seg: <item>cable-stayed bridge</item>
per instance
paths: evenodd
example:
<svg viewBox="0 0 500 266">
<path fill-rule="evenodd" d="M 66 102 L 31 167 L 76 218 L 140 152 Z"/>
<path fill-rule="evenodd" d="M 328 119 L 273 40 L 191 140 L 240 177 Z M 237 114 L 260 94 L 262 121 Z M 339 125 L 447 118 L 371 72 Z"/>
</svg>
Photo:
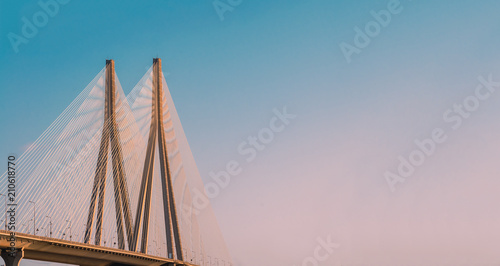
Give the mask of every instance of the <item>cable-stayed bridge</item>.
<svg viewBox="0 0 500 266">
<path fill-rule="evenodd" d="M 0 191 L 5 199 L 4 230 L 0 230 L 0 246 L 6 265 L 18 265 L 21 258 L 84 265 L 233 265 L 213 212 L 210 206 L 197 207 L 192 196 L 193 190 L 204 194 L 204 188 L 161 69 L 161 59 L 155 58 L 152 66 L 129 94 L 125 96 L 114 69 L 114 60 L 107 60 L 105 67 L 35 142 L 15 162 L 14 170 L 4 173 L 0 181 Z M 14 187 L 9 176 L 15 176 Z"/>
</svg>

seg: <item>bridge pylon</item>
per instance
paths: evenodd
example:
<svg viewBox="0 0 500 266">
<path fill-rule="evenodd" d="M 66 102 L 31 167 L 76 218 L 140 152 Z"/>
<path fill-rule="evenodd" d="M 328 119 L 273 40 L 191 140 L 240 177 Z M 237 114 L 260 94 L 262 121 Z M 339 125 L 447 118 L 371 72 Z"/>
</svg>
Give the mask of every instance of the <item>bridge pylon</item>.
<svg viewBox="0 0 500 266">
<path fill-rule="evenodd" d="M 146 253 L 148 245 L 149 222 L 152 192 L 153 175 L 153 171 L 155 163 L 155 149 L 157 143 L 158 148 L 163 201 L 167 251 L 167 257 L 174 256 L 174 245 L 176 260 L 183 260 L 182 248 L 174 197 L 171 171 L 168 160 L 168 154 L 165 136 L 165 131 L 163 121 L 163 94 L 161 62 L 161 58 L 153 58 L 153 88 L 151 120 L 145 160 L 139 196 L 139 200 L 137 210 L 135 222 L 135 227 L 131 250 L 136 251 L 139 238 L 139 230 L 142 223 L 141 252 Z"/>
<path fill-rule="evenodd" d="M 113 60 L 106 60 L 105 87 L 105 106 L 103 127 L 93 187 L 92 191 L 84 241 L 86 243 L 90 242 L 93 226 L 96 203 L 98 204 L 96 218 L 95 245 L 100 245 L 101 243 L 104 203 L 105 192 L 106 188 L 106 178 L 109 150 L 111 150 L 113 171 L 113 179 L 117 229 L 118 248 L 125 249 L 124 224 L 129 246 L 130 247 L 132 240 L 132 225 L 130 205 L 127 183 L 125 177 L 122 149 L 120 143 L 120 137 L 116 117 L 116 92 L 114 62 Z"/>
<path fill-rule="evenodd" d="M 24 257 L 24 250 L 22 249 L 16 249 L 16 252 L 14 253 L 13 254 L 11 249 L 2 249 L 1 252 L 1 257 L 2 257 L 4 261 L 6 266 L 19 266 L 20 264 L 21 259 Z"/>
</svg>

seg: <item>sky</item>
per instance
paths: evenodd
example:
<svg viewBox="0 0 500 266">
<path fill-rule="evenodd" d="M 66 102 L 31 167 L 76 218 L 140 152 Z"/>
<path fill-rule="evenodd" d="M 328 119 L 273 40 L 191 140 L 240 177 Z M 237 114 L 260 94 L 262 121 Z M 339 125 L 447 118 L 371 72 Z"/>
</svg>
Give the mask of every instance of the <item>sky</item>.
<svg viewBox="0 0 500 266">
<path fill-rule="evenodd" d="M 213 182 L 210 173 L 224 170 L 230 161 L 239 162 L 242 170 L 212 200 L 213 207 L 235 265 L 497 265 L 500 260 L 495 244 L 500 240 L 499 180 L 500 136 L 500 94 L 496 80 L 500 81 L 499 1 L 420 1 L 416 0 L 304 1 L 264 1 L 260 0 L 180 1 L 60 1 L 59 6 L 35 32 L 23 32 L 23 26 L 45 9 L 36 1 L 0 0 L 0 155 L 20 154 L 35 141 L 104 66 L 106 59 L 114 59 L 116 71 L 125 93 L 129 92 L 149 68 L 154 57 L 162 57 L 163 71 L 192 151 L 205 184 Z M 238 147 L 250 148 L 249 138 L 264 138 L 251 158 Z M 267 139 L 271 122 L 280 120 L 283 126 Z M 288 120 L 276 114 L 289 113 Z M 24 262 L 21 265 L 47 265 Z"/>
</svg>

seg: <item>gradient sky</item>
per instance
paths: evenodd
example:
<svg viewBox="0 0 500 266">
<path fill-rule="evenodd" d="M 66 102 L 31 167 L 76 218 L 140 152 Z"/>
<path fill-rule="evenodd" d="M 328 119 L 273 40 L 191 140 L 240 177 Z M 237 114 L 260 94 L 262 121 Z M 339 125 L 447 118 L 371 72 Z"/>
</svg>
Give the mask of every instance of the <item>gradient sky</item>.
<svg viewBox="0 0 500 266">
<path fill-rule="evenodd" d="M 330 239 L 340 245 L 320 265 L 489 265 L 500 262 L 497 244 L 500 240 L 500 139 L 500 92 L 494 93 L 455 131 L 443 119 L 443 113 L 474 93 L 480 75 L 500 81 L 499 1 L 400 1 L 402 9 L 348 64 L 339 46 L 343 42 L 353 44 L 356 27 L 364 28 L 373 18 L 369 11 L 387 9 L 388 1 L 277 1 L 245 0 L 220 20 L 211 1 L 70 1 L 32 38 L 15 53 L 7 37 L 10 32 L 20 35 L 23 16 L 30 18 L 41 9 L 35 1 L 0 0 L 0 113 L 1 117 L 0 154 L 4 159 L 10 153 L 20 154 L 46 129 L 103 67 L 107 58 L 115 59 L 117 74 L 125 93 L 129 92 L 151 65 L 153 56 L 162 58 L 165 76 L 203 179 L 210 183 L 209 171 L 221 171 L 230 160 L 240 161 L 243 171 L 211 202 L 236 265 L 313 265 L 303 263 L 318 246 L 317 238 Z M 443 128 L 449 138 L 392 193 L 383 176 L 386 171 L 397 171 L 399 155 L 405 157 L 416 148 L 413 140 L 427 138 L 436 127 Z M 269 124 L 275 107 L 298 116 L 249 163 L 236 151 L 239 144 Z"/>
</svg>

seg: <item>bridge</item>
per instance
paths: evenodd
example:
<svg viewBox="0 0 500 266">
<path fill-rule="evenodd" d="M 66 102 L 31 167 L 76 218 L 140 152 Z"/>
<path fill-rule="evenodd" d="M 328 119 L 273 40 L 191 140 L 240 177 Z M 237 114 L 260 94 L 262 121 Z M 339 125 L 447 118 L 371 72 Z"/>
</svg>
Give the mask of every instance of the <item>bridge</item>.
<svg viewBox="0 0 500 266">
<path fill-rule="evenodd" d="M 4 230 L 0 230 L 0 246 L 6 266 L 19 265 L 22 258 L 81 265 L 233 265 L 210 204 L 201 204 L 193 197 L 195 193 L 208 200 L 204 188 L 162 71 L 161 59 L 155 58 L 152 66 L 126 97 L 115 72 L 115 61 L 106 59 L 106 65 L 91 82 L 35 142 L 19 158 L 9 157 L 8 170 L 0 180 L 0 191 L 5 200 Z"/>
<path fill-rule="evenodd" d="M 62 263 L 92 266 L 121 265 L 183 265 L 190 266 L 195 264 L 185 262 L 173 259 L 164 258 L 141 253 L 133 252 L 114 248 L 85 244 L 77 242 L 18 233 L 15 240 L 19 242 L 18 247 L 21 251 L 18 254 L 23 257 L 29 259 Z M 0 230 L 0 246 L 5 247 L 9 247 L 10 241 L 10 232 L 2 230 Z M 9 258 L 9 251 L 3 253 L 6 263 Z"/>
</svg>

